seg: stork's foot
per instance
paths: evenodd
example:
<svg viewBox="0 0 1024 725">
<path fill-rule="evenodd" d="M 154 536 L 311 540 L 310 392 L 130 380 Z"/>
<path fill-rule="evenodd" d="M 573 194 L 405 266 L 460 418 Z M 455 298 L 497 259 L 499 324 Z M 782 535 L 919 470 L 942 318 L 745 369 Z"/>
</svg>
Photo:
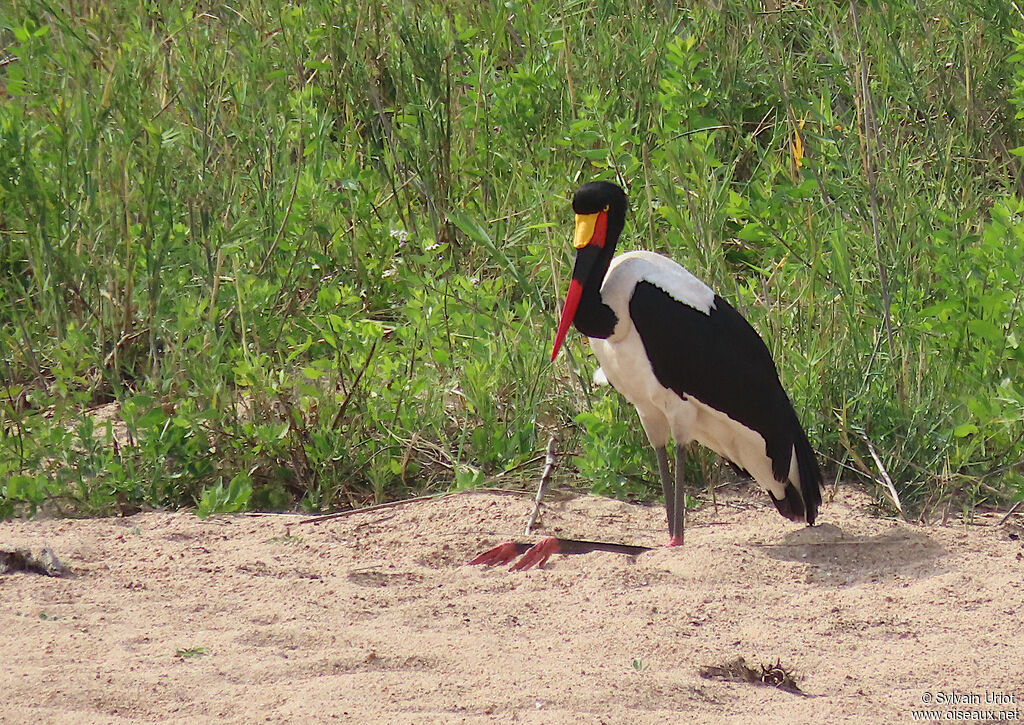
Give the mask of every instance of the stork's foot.
<svg viewBox="0 0 1024 725">
<path fill-rule="evenodd" d="M 509 571 L 521 571 L 529 569 L 535 566 L 542 567 L 548 560 L 550 556 L 560 551 L 560 543 L 558 539 L 554 537 L 546 537 L 539 542 L 527 551 L 520 560 L 510 567 Z"/>
<path fill-rule="evenodd" d="M 678 535 L 674 536 L 670 536 L 668 547 L 682 546 L 684 543 L 684 539 L 682 535 Z"/>
<path fill-rule="evenodd" d="M 509 571 L 522 571 L 535 567 L 542 567 L 553 554 L 561 552 L 562 548 L 560 540 L 554 537 L 548 537 L 533 545 L 514 542 L 506 542 L 483 553 L 467 563 L 469 565 L 478 565 L 493 566 L 509 563 L 522 553 L 522 558 L 510 567 Z M 584 553 L 595 550 L 593 542 L 578 542 L 568 541 L 568 553 Z"/>
<path fill-rule="evenodd" d="M 552 554 L 583 554 L 600 551 L 636 556 L 650 550 L 650 547 L 613 543 L 548 537 L 533 545 L 521 542 L 507 542 L 485 552 L 466 563 L 470 565 L 482 565 L 491 566 L 508 563 L 523 553 L 523 558 L 511 567 L 509 571 L 520 571 L 543 566 Z"/>
<path fill-rule="evenodd" d="M 479 555 L 467 563 L 469 565 L 478 565 L 493 566 L 501 564 L 505 564 L 516 558 L 525 549 L 510 540 Z"/>
</svg>

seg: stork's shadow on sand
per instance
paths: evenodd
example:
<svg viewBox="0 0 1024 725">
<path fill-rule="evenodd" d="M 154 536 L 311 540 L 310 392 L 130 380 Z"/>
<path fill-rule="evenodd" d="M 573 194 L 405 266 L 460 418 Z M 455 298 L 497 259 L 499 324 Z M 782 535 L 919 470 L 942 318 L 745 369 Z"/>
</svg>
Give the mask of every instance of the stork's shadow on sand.
<svg viewBox="0 0 1024 725">
<path fill-rule="evenodd" d="M 809 564 L 807 582 L 836 586 L 845 586 L 870 581 L 880 581 L 901 578 L 922 578 L 948 571 L 950 567 L 943 562 L 948 552 L 924 533 L 907 526 L 897 526 L 888 531 L 872 535 L 852 534 L 833 524 L 825 523 L 788 533 L 780 544 L 765 545 L 767 555 L 778 560 Z"/>
</svg>

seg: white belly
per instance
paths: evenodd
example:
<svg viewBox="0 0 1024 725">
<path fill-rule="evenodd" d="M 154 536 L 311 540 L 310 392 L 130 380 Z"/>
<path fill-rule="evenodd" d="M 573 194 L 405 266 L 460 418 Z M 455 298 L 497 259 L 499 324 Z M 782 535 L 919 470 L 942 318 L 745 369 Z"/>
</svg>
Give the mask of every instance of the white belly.
<svg viewBox="0 0 1024 725">
<path fill-rule="evenodd" d="M 635 406 L 651 445 L 657 448 L 666 446 L 670 438 L 682 445 L 697 441 L 748 471 L 761 487 L 781 499 L 785 494 L 785 484 L 775 480 L 764 439 L 756 432 L 692 397 L 682 398 L 657 380 L 640 337 L 632 325 L 620 323 L 620 327 L 610 339 L 588 338 L 609 383 Z"/>
</svg>

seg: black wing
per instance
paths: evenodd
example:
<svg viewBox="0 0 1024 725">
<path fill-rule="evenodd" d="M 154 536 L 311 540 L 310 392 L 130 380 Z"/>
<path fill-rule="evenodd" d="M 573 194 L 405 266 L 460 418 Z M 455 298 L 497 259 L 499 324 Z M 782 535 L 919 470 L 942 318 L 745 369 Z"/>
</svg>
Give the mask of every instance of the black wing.
<svg viewBox="0 0 1024 725">
<path fill-rule="evenodd" d="M 743 316 L 716 294 L 713 309 L 707 314 L 679 301 L 652 283 L 641 280 L 636 286 L 629 305 L 632 320 L 642 340 L 658 381 L 682 397 L 690 396 L 719 411 L 761 435 L 776 479 L 781 482 L 788 481 L 791 456 L 795 446 L 807 521 L 813 523 L 820 497 L 821 474 L 812 449 L 778 377 L 777 369 L 764 342 Z"/>
</svg>

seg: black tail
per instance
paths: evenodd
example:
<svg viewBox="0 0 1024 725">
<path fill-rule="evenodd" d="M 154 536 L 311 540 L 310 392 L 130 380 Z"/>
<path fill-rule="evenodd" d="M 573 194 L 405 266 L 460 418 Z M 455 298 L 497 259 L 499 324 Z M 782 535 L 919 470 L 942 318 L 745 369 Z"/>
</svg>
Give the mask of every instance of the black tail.
<svg viewBox="0 0 1024 725">
<path fill-rule="evenodd" d="M 800 481 L 800 491 L 791 482 L 787 482 L 784 499 L 779 500 L 770 494 L 771 499 L 782 516 L 794 521 L 806 521 L 809 525 L 814 523 L 821 500 L 821 473 L 814 452 L 801 428 L 797 425 L 797 434 L 793 446 L 797 460 L 797 470 Z"/>
<path fill-rule="evenodd" d="M 813 524 L 817 516 L 818 508 L 821 503 L 821 489 L 822 475 L 814 452 L 804 432 L 800 429 L 794 444 L 801 490 L 805 513 L 804 520 L 809 524 Z"/>
</svg>

